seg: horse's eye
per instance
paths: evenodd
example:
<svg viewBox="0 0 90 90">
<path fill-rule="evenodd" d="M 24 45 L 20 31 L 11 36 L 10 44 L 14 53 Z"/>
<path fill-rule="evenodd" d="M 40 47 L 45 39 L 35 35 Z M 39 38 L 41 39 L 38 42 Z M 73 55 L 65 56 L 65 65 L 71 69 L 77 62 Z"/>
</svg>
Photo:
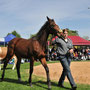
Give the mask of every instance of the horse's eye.
<svg viewBox="0 0 90 90">
<path fill-rule="evenodd" d="M 54 21 L 54 19 L 51 20 Z"/>
</svg>

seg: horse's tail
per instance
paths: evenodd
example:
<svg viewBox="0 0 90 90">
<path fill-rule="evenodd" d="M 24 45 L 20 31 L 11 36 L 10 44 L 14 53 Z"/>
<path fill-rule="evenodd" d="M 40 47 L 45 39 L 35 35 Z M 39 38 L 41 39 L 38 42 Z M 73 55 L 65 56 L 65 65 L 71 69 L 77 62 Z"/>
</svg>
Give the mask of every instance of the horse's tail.
<svg viewBox="0 0 90 90">
<path fill-rule="evenodd" d="M 11 40 L 8 44 L 7 50 L 7 54 L 5 58 L 3 59 L 9 58 L 7 59 L 11 59 L 14 54 L 15 56 L 15 47 L 18 42 L 19 38 L 15 38 Z"/>
</svg>

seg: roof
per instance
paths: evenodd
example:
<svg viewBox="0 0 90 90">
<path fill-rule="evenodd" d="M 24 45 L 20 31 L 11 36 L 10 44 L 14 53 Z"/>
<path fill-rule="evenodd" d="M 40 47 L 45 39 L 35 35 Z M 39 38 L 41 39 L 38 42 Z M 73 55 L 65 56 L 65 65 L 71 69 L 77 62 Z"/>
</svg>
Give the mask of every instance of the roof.
<svg viewBox="0 0 90 90">
<path fill-rule="evenodd" d="M 90 41 L 84 39 L 79 36 L 68 36 L 68 39 L 69 37 L 72 41 L 74 46 L 75 45 L 81 45 L 79 46 L 84 45 L 90 45 Z M 52 40 L 52 41 L 56 39 L 55 38 L 57 38 L 57 36 L 54 38 Z"/>
<path fill-rule="evenodd" d="M 79 36 L 68 36 L 68 39 L 69 37 L 72 41 L 74 46 L 75 45 L 90 45 L 90 41 L 84 39 Z"/>
</svg>

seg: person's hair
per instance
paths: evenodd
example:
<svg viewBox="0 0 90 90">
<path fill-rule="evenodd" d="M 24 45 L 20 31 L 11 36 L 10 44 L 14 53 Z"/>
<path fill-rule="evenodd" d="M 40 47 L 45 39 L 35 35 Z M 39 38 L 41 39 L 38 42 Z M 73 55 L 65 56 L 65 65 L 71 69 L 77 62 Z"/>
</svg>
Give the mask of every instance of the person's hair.
<svg viewBox="0 0 90 90">
<path fill-rule="evenodd" d="M 64 32 L 68 32 L 68 31 L 67 27 L 66 29 L 63 29 L 63 34 Z"/>
</svg>

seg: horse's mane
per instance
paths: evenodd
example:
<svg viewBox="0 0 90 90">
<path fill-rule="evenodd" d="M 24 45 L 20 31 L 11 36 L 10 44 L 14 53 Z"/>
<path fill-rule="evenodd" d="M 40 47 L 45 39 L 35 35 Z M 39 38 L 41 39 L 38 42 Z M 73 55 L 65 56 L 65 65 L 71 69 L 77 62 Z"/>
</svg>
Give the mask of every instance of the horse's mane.
<svg viewBox="0 0 90 90">
<path fill-rule="evenodd" d="M 40 29 L 35 36 L 31 37 L 33 38 L 40 39 L 40 37 L 46 28 L 48 21 L 45 22 L 45 23 Z"/>
<path fill-rule="evenodd" d="M 42 41 L 47 41 L 46 38 L 47 40 L 47 35 L 46 31 L 48 26 L 48 21 L 45 22 L 45 23 L 40 29 L 36 35 L 31 38 L 37 40 L 41 43 L 39 44 L 43 44 L 41 45 L 43 46 L 47 45 L 44 43 L 47 43 Z"/>
<path fill-rule="evenodd" d="M 45 32 L 48 22 L 47 20 L 44 25 L 43 25 L 39 31 L 36 36 L 38 40 L 39 38 L 40 40 L 41 35 L 42 37 L 43 32 Z"/>
</svg>

